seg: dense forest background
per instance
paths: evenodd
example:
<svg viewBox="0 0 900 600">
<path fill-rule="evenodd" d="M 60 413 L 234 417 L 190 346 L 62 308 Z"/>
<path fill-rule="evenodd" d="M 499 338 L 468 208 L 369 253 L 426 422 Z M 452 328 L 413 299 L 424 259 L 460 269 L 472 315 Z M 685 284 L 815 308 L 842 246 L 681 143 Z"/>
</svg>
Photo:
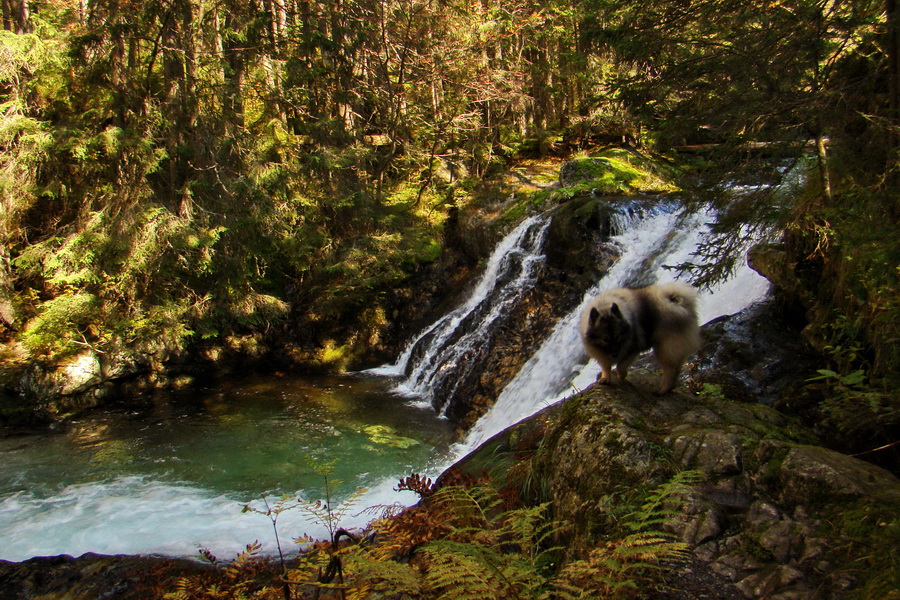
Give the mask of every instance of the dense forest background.
<svg viewBox="0 0 900 600">
<path fill-rule="evenodd" d="M 391 288 L 440 254 L 447 214 L 473 200 L 480 181 L 522 157 L 564 154 L 592 144 L 623 144 L 676 161 L 675 149 L 703 150 L 680 160 L 681 185 L 695 199 L 721 208 L 716 238 L 704 249 L 715 268 L 691 268 L 700 284 L 726 274 L 746 239 L 768 232 L 782 233 L 779 260 L 784 286 L 810 322 L 809 331 L 827 357 L 821 382 L 846 433 L 865 437 L 875 428 L 888 444 L 897 421 L 898 273 L 897 128 L 900 73 L 894 0 L 778 0 L 548 1 L 518 0 L 292 0 L 48 1 L 4 0 L 0 52 L 0 328 L 5 366 L 62 360 L 81 352 L 157 355 L 188 350 L 201 341 L 272 330 L 302 312 L 307 321 L 353 319 L 375 323 L 387 320 L 383 299 Z M 722 181 L 774 182 L 808 164 L 804 187 L 787 196 L 776 187 L 761 188 L 737 202 L 722 192 Z"/>
</svg>

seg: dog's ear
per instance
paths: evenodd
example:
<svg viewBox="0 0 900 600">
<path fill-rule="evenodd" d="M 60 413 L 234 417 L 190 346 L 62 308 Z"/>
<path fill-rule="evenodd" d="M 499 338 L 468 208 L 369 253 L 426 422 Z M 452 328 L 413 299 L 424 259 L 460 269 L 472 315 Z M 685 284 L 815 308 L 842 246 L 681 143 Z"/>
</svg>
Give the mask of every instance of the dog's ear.
<svg viewBox="0 0 900 600">
<path fill-rule="evenodd" d="M 616 317 L 620 319 L 623 319 L 623 314 L 620 309 L 617 303 L 613 303 L 611 306 L 611 313 Z"/>
<path fill-rule="evenodd" d="M 596 307 L 592 307 L 589 316 L 589 323 L 594 324 L 599 320 L 600 314 Z"/>
</svg>

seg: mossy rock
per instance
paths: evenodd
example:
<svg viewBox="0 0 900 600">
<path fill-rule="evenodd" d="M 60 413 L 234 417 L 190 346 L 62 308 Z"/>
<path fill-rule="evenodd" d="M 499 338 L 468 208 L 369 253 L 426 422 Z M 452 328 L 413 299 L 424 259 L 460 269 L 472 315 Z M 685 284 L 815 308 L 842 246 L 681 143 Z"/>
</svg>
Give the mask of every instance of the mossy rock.
<svg viewBox="0 0 900 600">
<path fill-rule="evenodd" d="M 622 149 L 607 149 L 600 153 L 587 157 L 574 159 L 564 164 L 560 170 L 560 184 L 562 188 L 588 191 L 593 194 L 618 194 L 638 192 L 647 193 L 663 193 L 676 191 L 677 187 L 673 183 L 671 170 L 651 158 Z"/>
<path fill-rule="evenodd" d="M 564 187 L 572 187 L 576 185 L 601 179 L 606 175 L 614 172 L 614 168 L 609 159 L 605 158 L 580 158 L 564 163 L 560 170 L 560 184 Z"/>
</svg>

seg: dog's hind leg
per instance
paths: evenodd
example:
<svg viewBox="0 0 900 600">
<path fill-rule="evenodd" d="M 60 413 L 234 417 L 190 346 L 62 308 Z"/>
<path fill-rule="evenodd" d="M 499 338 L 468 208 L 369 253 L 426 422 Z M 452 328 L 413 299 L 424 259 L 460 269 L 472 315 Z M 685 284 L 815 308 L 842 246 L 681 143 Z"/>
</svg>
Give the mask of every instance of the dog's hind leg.
<svg viewBox="0 0 900 600">
<path fill-rule="evenodd" d="M 679 374 L 682 367 L 689 355 L 696 351 L 700 338 L 690 336 L 676 337 L 668 340 L 664 340 L 654 346 L 654 356 L 661 367 L 663 375 L 661 384 L 656 394 L 661 395 L 666 394 L 676 387 Z"/>
<path fill-rule="evenodd" d="M 680 365 L 673 366 L 668 364 L 662 364 L 662 381 L 660 386 L 655 393 L 657 395 L 664 395 L 670 392 L 676 386 L 677 380 L 680 370 Z"/>
</svg>

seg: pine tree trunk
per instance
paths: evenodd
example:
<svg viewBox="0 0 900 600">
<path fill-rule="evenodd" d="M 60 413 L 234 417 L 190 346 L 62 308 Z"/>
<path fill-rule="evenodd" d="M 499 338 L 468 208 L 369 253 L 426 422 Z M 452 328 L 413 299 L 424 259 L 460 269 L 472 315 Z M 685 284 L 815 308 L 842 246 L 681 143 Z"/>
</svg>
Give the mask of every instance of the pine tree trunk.
<svg viewBox="0 0 900 600">
<path fill-rule="evenodd" d="M 898 30 L 896 7 L 896 0 L 885 0 L 885 7 L 888 37 L 887 44 L 889 91 L 889 141 L 892 154 L 900 145 L 900 36 Z"/>
<path fill-rule="evenodd" d="M 12 301 L 12 295 L 14 290 L 12 273 L 10 267 L 10 260 L 8 246 L 8 237 L 5 231 L 5 223 L 0 223 L 0 239 L 2 239 L 2 243 L 0 243 L 0 328 L 4 325 L 11 327 L 15 320 L 15 313 Z"/>
<path fill-rule="evenodd" d="M 30 32 L 29 14 L 27 0 L 2 0 L 2 8 L 4 24 L 4 28 L 19 34 Z"/>
<path fill-rule="evenodd" d="M 245 72 L 245 67 L 243 53 L 240 43 L 227 36 L 222 42 L 224 56 L 226 64 L 223 103 L 227 117 L 236 128 L 244 128 L 244 112 L 242 91 Z M 226 9 L 223 25 L 226 31 L 233 30 L 241 26 L 233 16 L 232 12 Z"/>
<path fill-rule="evenodd" d="M 825 138 L 821 133 L 817 133 L 816 138 L 816 150 L 818 166 L 821 181 L 822 195 L 825 200 L 830 204 L 832 197 L 832 190 L 830 176 L 827 159 L 827 152 Z"/>
</svg>

